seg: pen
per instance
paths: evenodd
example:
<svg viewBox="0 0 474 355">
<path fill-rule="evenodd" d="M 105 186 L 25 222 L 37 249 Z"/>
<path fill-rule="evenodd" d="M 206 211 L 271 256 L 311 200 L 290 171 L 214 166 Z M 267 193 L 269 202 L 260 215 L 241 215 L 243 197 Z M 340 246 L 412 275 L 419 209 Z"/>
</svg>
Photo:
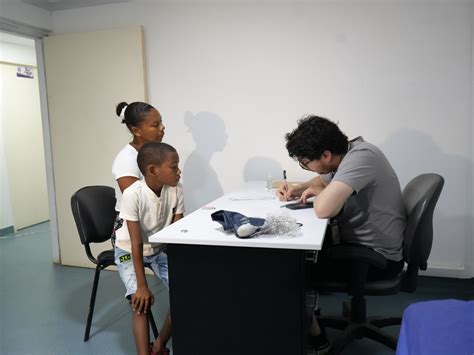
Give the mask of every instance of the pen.
<svg viewBox="0 0 474 355">
<path fill-rule="evenodd" d="M 283 170 L 283 175 L 284 183 L 285 191 L 289 192 L 288 191 L 288 184 L 287 179 L 286 170 Z"/>
</svg>

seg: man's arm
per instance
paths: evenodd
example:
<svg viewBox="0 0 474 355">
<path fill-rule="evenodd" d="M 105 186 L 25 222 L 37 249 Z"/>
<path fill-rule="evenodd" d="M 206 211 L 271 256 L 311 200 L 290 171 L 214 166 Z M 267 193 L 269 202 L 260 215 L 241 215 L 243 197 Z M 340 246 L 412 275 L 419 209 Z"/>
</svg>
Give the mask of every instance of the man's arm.
<svg viewBox="0 0 474 355">
<path fill-rule="evenodd" d="M 342 208 L 344 204 L 354 191 L 353 188 L 345 183 L 338 181 L 332 181 L 317 195 L 314 201 L 314 208 L 317 218 L 328 218 L 336 216 Z"/>
<path fill-rule="evenodd" d="M 301 186 L 306 187 L 304 191 L 300 194 L 299 199 L 300 202 L 306 203 L 309 198 L 319 195 L 325 188 L 327 184 L 323 178 L 319 175 L 312 179 L 308 182 Z"/>
<path fill-rule="evenodd" d="M 326 183 L 320 174 L 319 176 L 317 176 L 311 180 L 309 181 L 311 182 L 310 187 L 317 193 L 315 194 L 320 194 L 326 187 L 328 185 L 327 181 Z"/>
<path fill-rule="evenodd" d="M 313 196 L 320 193 L 324 189 L 326 185 L 319 175 L 306 182 L 295 185 L 289 185 L 287 191 L 285 185 L 281 185 L 277 191 L 277 195 L 280 201 L 286 201 L 291 200 L 302 197 L 304 192 L 310 189 Z"/>
</svg>

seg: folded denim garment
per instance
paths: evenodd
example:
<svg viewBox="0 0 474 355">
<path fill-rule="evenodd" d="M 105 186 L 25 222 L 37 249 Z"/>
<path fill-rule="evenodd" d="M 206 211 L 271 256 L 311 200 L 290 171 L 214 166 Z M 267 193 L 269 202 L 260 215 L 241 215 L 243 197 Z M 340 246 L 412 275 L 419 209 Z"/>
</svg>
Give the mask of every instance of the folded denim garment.
<svg viewBox="0 0 474 355">
<path fill-rule="evenodd" d="M 265 222 L 265 219 L 245 216 L 237 212 L 230 211 L 224 210 L 220 210 L 211 214 L 212 220 L 217 222 L 221 224 L 225 231 L 232 232 L 239 238 L 250 238 L 254 236 L 263 226 Z"/>
</svg>

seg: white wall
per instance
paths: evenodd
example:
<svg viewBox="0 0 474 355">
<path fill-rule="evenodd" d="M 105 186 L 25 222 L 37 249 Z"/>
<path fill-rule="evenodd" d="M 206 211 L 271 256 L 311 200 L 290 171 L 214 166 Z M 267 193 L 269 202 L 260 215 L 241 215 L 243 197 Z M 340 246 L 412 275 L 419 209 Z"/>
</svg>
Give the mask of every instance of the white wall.
<svg viewBox="0 0 474 355">
<path fill-rule="evenodd" d="M 149 3 L 118 4 L 53 13 L 53 32 L 60 33 L 108 28 L 141 23 L 145 31 L 150 102 L 160 108 L 166 127 L 166 141 L 176 146 L 181 155 L 188 206 L 192 209 L 207 201 L 201 196 L 210 196 L 236 188 L 245 179 L 279 173 L 284 166 L 290 179 L 305 179 L 310 176 L 299 169 L 297 164 L 288 158 L 284 145 L 284 134 L 296 126 L 296 120 L 307 112 L 323 115 L 340 122 L 341 128 L 351 137 L 361 135 L 384 150 L 398 173 L 402 184 L 421 172 L 438 172 L 447 179 L 435 216 L 435 239 L 430 261 L 431 272 L 438 275 L 469 277 L 474 275 L 472 263 L 472 231 L 473 209 L 471 204 L 473 163 L 472 129 L 472 78 L 471 1 L 361 1 L 336 1 L 219 3 L 215 2 Z M 206 182 L 198 197 L 189 188 L 198 186 L 197 181 Z"/>
<path fill-rule="evenodd" d="M 0 209 L 2 212 L 0 215 L 0 229 L 2 229 L 13 226 L 14 224 L 13 216 L 11 208 L 11 200 L 7 170 L 5 148 L 3 128 L 3 107 L 1 98 L 3 97 L 3 85 L 0 85 Z M 3 79 L 1 71 L 0 74 L 0 84 Z M 3 52 L 0 48 L 0 59 Z M 2 44 L 0 41 L 0 46 Z"/>
<path fill-rule="evenodd" d="M 10 186 L 8 178 L 7 161 L 5 150 L 4 128 L 4 113 L 3 100 L 4 94 L 2 91 L 4 85 L 0 85 L 0 207 L 0 229 L 14 226 L 15 223 L 12 211 L 12 204 L 10 192 Z M 20 63 L 26 65 L 36 66 L 35 48 L 33 40 L 21 39 L 12 39 L 20 43 L 11 43 L 12 37 L 0 34 L 0 62 L 13 63 Z M 3 78 L 3 71 L 0 71 L 0 84 L 6 78 Z"/>
<path fill-rule="evenodd" d="M 14 221 L 12 211 L 8 177 L 7 170 L 5 148 L 3 128 L 3 114 L 2 107 L 0 101 L 0 210 L 2 211 L 0 214 L 0 229 L 3 229 L 14 226 Z M 2 95 L 2 87 L 0 84 L 0 98 Z M 0 75 L 0 81 L 2 79 Z"/>
<path fill-rule="evenodd" d="M 32 78 L 17 77 L 17 65 L 7 64 L 0 64 L 0 70 L 3 76 L 2 84 L 4 90 L 2 99 L 3 113 L 3 127 L 6 158 L 15 230 L 31 226 L 49 220 L 47 187 L 43 136 L 38 81 L 38 70 L 32 66 Z"/>
</svg>

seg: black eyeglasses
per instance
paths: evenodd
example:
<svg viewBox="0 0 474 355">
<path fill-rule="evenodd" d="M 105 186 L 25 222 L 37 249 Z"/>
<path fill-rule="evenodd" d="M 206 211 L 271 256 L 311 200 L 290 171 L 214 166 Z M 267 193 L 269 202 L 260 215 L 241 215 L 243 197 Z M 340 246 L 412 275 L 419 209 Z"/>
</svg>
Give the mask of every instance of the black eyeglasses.
<svg viewBox="0 0 474 355">
<path fill-rule="evenodd" d="M 299 165 L 302 169 L 306 170 L 310 170 L 308 166 L 308 163 L 309 165 L 310 161 L 303 162 L 302 160 L 298 160 Z"/>
</svg>

